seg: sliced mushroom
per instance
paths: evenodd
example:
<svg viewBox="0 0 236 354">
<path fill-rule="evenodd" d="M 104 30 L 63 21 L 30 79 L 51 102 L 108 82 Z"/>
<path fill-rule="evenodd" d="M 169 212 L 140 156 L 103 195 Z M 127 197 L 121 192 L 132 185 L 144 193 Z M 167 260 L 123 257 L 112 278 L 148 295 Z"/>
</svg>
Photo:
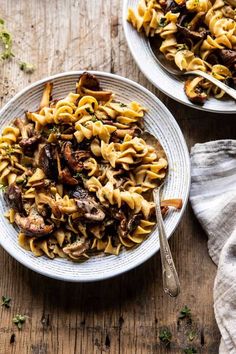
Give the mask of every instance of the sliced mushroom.
<svg viewBox="0 0 236 354">
<path fill-rule="evenodd" d="M 223 64 L 229 68 L 232 66 L 236 65 L 236 52 L 235 50 L 225 49 L 221 49 L 223 50 L 219 50 L 219 54 L 223 62 Z"/>
<path fill-rule="evenodd" d="M 200 104 L 204 104 L 207 98 L 207 94 L 203 91 L 199 87 L 198 85 L 201 80 L 202 82 L 202 78 L 197 77 L 195 78 L 186 80 L 184 87 L 185 91 L 185 92 L 187 96 L 191 102 Z"/>
<path fill-rule="evenodd" d="M 90 95 L 97 99 L 99 101 L 108 101 L 111 97 L 113 92 L 109 91 L 102 91 L 100 88 L 99 82 L 96 77 L 92 75 L 87 72 L 85 72 L 80 76 L 79 81 L 77 84 L 76 91 L 81 95 Z"/>
<path fill-rule="evenodd" d="M 200 32 L 191 30 L 189 28 L 182 26 L 179 24 L 175 25 L 178 27 L 178 33 L 182 35 L 183 37 L 188 38 L 199 40 L 206 38 L 207 34 L 208 34 L 207 30 L 203 28 Z"/>
<path fill-rule="evenodd" d="M 173 13 L 180 13 L 186 9 L 185 4 L 185 0 L 180 0 L 176 1 L 168 0 L 166 3 L 165 9 L 165 13 L 169 12 L 170 10 Z"/>
<path fill-rule="evenodd" d="M 92 221 L 96 222 L 104 220 L 105 216 L 105 214 L 101 208 L 101 207 L 96 201 L 91 198 L 87 198 L 89 199 L 76 200 L 76 201 L 79 211 L 83 213 L 85 218 Z"/>
<path fill-rule="evenodd" d="M 65 160 L 69 167 L 75 172 L 80 172 L 83 168 L 83 162 L 81 162 L 91 156 L 89 151 L 85 151 L 81 150 L 75 151 L 72 150 L 72 146 L 71 142 L 65 142 L 63 146 L 62 153 Z"/>
<path fill-rule="evenodd" d="M 81 240 L 78 240 L 71 244 L 63 248 L 63 252 L 67 255 L 71 256 L 71 258 L 77 258 L 81 256 L 85 251 L 89 249 L 89 242 L 87 241 L 83 238 L 79 239 Z"/>
<path fill-rule="evenodd" d="M 41 139 L 41 134 L 37 133 L 34 133 L 34 126 L 30 123 L 27 124 L 25 121 L 20 118 L 16 118 L 18 119 L 15 119 L 14 124 L 20 129 L 22 138 L 19 144 L 24 150 L 28 150 L 36 147 L 36 146 L 39 142 Z"/>
<path fill-rule="evenodd" d="M 53 148 L 51 144 L 43 144 L 39 146 L 39 148 L 38 161 L 39 165 L 42 169 L 47 177 L 54 180 L 57 180 L 58 173 L 56 160 L 54 159 L 53 154 Z"/>
<path fill-rule="evenodd" d="M 22 192 L 20 188 L 14 183 L 12 183 L 8 188 L 5 194 L 7 200 L 11 208 L 12 208 L 17 211 L 21 214 L 24 214 L 25 212 L 23 205 L 22 196 Z"/>
<path fill-rule="evenodd" d="M 80 186 L 77 186 L 73 192 L 72 191 L 72 196 L 76 199 L 82 199 L 89 198 L 89 194 L 87 190 L 86 190 Z"/>
<path fill-rule="evenodd" d="M 77 186 L 75 190 L 72 194 L 76 201 L 79 212 L 88 220 L 93 221 L 95 222 L 104 220 L 105 216 L 105 214 L 103 210 L 102 209 L 102 205 L 97 202 L 92 195 L 89 194 L 86 190 L 79 186 Z"/>
<path fill-rule="evenodd" d="M 50 234 L 53 230 L 54 229 L 54 225 L 46 225 L 44 220 L 42 216 L 39 214 L 35 208 L 31 208 L 29 215 L 30 216 L 24 217 L 22 216 L 18 213 L 16 213 L 15 218 L 15 222 L 17 225 L 25 235 L 30 236 L 34 236 L 39 237 Z"/>
<path fill-rule="evenodd" d="M 137 227 L 139 224 L 142 217 L 140 214 L 134 214 L 129 220 L 127 226 L 128 233 L 132 233 Z"/>
<path fill-rule="evenodd" d="M 78 184 L 78 180 L 72 176 L 68 168 L 67 167 L 65 168 L 61 171 L 60 171 L 59 175 L 59 179 L 63 184 L 70 185 L 76 185 Z"/>
</svg>

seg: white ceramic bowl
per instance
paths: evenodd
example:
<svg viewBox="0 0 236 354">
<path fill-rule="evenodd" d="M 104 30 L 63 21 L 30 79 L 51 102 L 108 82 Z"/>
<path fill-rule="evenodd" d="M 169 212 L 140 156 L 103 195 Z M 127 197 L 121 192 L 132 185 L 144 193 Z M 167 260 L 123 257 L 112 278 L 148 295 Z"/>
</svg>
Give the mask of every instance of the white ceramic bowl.
<svg viewBox="0 0 236 354">
<path fill-rule="evenodd" d="M 108 73 L 96 72 L 90 72 L 98 77 L 104 89 L 111 89 L 121 101 L 126 102 L 136 100 L 149 109 L 144 119 L 146 128 L 159 139 L 165 150 L 168 157 L 170 170 L 164 192 L 164 198 L 183 198 L 183 207 L 181 211 L 170 211 L 165 219 L 165 225 L 168 237 L 173 233 L 181 219 L 188 199 L 190 183 L 190 165 L 188 152 L 184 138 L 175 120 L 164 104 L 150 92 L 138 84 L 122 77 Z M 51 260 L 45 256 L 37 258 L 30 252 L 24 250 L 17 244 L 17 229 L 10 225 L 3 215 L 7 208 L 2 195 L 1 197 L 0 208 L 0 243 L 7 252 L 18 261 L 27 267 L 46 276 L 66 281 L 85 282 L 105 279 L 120 274 L 141 264 L 159 250 L 158 232 L 156 230 L 138 247 L 128 251 L 124 249 L 119 256 L 103 255 L 96 256 L 83 263 L 74 263 L 68 260 L 58 258 Z M 0 113 L 0 130 L 16 117 L 22 117 L 27 110 L 32 111 L 37 109 L 40 101 L 45 83 L 49 81 L 53 81 L 53 98 L 62 98 L 69 92 L 75 90 L 75 85 L 81 72 L 77 71 L 59 74 L 39 81 L 31 85 L 19 93 L 7 103 Z"/>
<path fill-rule="evenodd" d="M 189 101 L 184 91 L 184 82 L 182 78 L 175 77 L 167 72 L 159 65 L 153 52 L 148 39 L 143 33 L 138 33 L 136 29 L 127 21 L 127 15 L 129 6 L 136 10 L 139 0 L 123 0 L 123 26 L 127 42 L 134 59 L 142 72 L 152 84 L 156 86 L 157 88 L 170 97 L 180 102 L 193 108 L 211 112 L 236 114 L 236 102 L 228 96 L 226 96 L 222 99 L 218 100 L 213 97 L 209 98 L 203 106 L 195 104 Z"/>
</svg>

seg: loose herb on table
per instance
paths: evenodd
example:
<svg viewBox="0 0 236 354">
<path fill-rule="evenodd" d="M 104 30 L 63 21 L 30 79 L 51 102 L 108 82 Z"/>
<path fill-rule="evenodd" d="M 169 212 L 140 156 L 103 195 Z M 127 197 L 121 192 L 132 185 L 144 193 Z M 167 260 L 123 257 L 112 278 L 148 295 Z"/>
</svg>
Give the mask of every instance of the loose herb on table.
<svg viewBox="0 0 236 354">
<path fill-rule="evenodd" d="M 12 47 L 13 43 L 12 36 L 5 26 L 5 21 L 2 19 L 0 19 L 0 42 L 2 46 L 3 49 L 0 55 L 1 59 L 4 60 L 9 59 L 12 57 L 14 57 L 14 55 L 12 51 Z"/>
<path fill-rule="evenodd" d="M 197 352 L 197 350 L 193 347 L 189 347 L 185 349 L 184 349 L 183 353 L 186 354 L 196 354 Z"/>
<path fill-rule="evenodd" d="M 169 346 L 172 338 L 172 334 L 169 329 L 163 329 L 160 331 L 159 338 L 162 343 L 163 343 L 167 346 Z"/>
<path fill-rule="evenodd" d="M 178 318 L 180 320 L 187 318 L 187 319 L 191 319 L 191 309 L 187 307 L 189 306 L 185 305 L 181 310 Z"/>
<path fill-rule="evenodd" d="M 2 296 L 2 302 L 1 306 L 3 306 L 7 308 L 10 308 L 10 304 L 11 298 L 6 296 Z"/>
<path fill-rule="evenodd" d="M 25 323 L 26 317 L 26 316 L 18 314 L 13 318 L 12 322 L 13 320 L 13 324 L 14 322 L 20 331 L 22 329 L 22 325 Z"/>
<path fill-rule="evenodd" d="M 24 62 L 20 62 L 22 63 L 19 63 L 20 70 L 24 71 L 25 73 L 32 74 L 35 70 L 36 69 L 35 65 L 34 65 L 30 63 Z"/>
<path fill-rule="evenodd" d="M 195 330 L 190 330 L 190 331 L 187 336 L 189 341 L 193 341 L 195 338 L 197 334 Z"/>
</svg>

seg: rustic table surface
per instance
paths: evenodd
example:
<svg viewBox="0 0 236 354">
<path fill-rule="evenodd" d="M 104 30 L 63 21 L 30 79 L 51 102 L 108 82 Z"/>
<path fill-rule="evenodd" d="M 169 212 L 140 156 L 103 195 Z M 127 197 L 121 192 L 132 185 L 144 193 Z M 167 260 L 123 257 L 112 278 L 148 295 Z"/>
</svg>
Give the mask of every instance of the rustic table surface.
<svg viewBox="0 0 236 354">
<path fill-rule="evenodd" d="M 190 346 L 196 347 L 198 353 L 217 353 L 220 337 L 214 317 L 212 291 L 216 268 L 208 256 L 206 236 L 194 216 L 189 205 L 180 225 L 171 239 L 170 244 L 179 274 L 181 283 L 181 293 L 177 299 L 172 299 L 163 294 L 161 277 L 160 254 L 156 255 L 140 267 L 116 278 L 97 283 L 81 284 L 65 283 L 46 278 L 30 271 L 10 257 L 2 248 L 0 252 L 0 295 L 9 295 L 12 299 L 11 309 L 1 308 L 0 339 L 0 354 L 31 354 L 113 353 L 128 354 L 151 353 L 182 353 L 184 348 Z M 14 36 L 14 59 L 0 65 L 0 99 L 2 105 L 17 92 L 32 82 L 52 74 L 70 70 L 93 69 L 120 74 L 138 82 L 156 94 L 167 106 L 174 115 L 184 134 L 189 148 L 195 143 L 214 139 L 235 137 L 236 130 L 235 116 L 209 114 L 188 108 L 168 98 L 156 90 L 140 72 L 130 54 L 125 40 L 121 22 L 122 12 L 122 0 L 117 0 L 0 0 L 0 17 L 5 19 L 8 28 Z M 185 321 L 177 321 L 178 312 L 186 304 L 192 309 L 192 327 L 197 333 L 192 342 L 187 338 L 191 326 Z M 169 350 L 159 341 L 159 332 L 164 327 L 168 327 L 174 335 Z M 19 71 L 18 60 L 34 63 L 37 69 L 31 76 Z M 16 313 L 27 315 L 27 319 L 21 332 L 11 321 Z"/>
</svg>

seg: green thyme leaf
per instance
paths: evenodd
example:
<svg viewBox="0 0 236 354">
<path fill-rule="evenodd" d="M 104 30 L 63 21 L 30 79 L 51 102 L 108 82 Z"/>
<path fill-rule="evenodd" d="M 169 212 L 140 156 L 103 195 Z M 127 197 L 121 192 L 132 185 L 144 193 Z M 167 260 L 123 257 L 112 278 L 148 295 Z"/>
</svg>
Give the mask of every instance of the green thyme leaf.
<svg viewBox="0 0 236 354">
<path fill-rule="evenodd" d="M 178 44 L 177 48 L 177 52 L 183 50 L 188 50 L 189 49 L 187 45 L 185 44 Z"/>
<path fill-rule="evenodd" d="M 99 120 L 95 115 L 93 115 L 90 120 L 90 121 L 95 122 Z"/>
<path fill-rule="evenodd" d="M 93 113 L 94 115 L 94 111 L 89 107 L 85 108 L 86 112 L 92 115 Z"/>
<path fill-rule="evenodd" d="M 193 341 L 197 334 L 196 331 L 192 330 L 188 333 L 188 337 L 189 341 Z"/>
<path fill-rule="evenodd" d="M 16 324 L 19 330 L 21 330 L 22 326 L 25 322 L 26 318 L 26 316 L 18 314 L 13 318 L 12 322 Z"/>
<path fill-rule="evenodd" d="M 191 309 L 190 309 L 185 305 L 181 310 L 178 318 L 181 320 L 182 319 L 186 318 L 191 319 Z"/>
<path fill-rule="evenodd" d="M 2 184 L 0 184 L 0 190 L 4 192 L 5 192 L 7 188 L 8 187 Z"/>
<path fill-rule="evenodd" d="M 1 306 L 3 306 L 7 308 L 11 307 L 10 306 L 10 304 L 11 298 L 10 298 L 6 296 L 2 296 L 2 302 Z"/>
<path fill-rule="evenodd" d="M 159 21 L 159 26 L 161 27 L 165 27 L 166 26 L 168 22 L 166 18 L 165 17 L 161 17 Z"/>
<path fill-rule="evenodd" d="M 36 69 L 35 65 L 34 65 L 30 63 L 25 62 L 21 62 L 19 65 L 20 69 L 21 70 L 25 72 L 25 73 L 32 74 L 35 70 Z"/>
<path fill-rule="evenodd" d="M 5 21 L 2 19 L 0 19 L 0 44 L 1 44 L 3 49 L 1 54 L 0 55 L 1 59 L 5 60 L 10 58 L 15 56 L 14 55 L 12 51 L 12 47 L 13 43 L 12 36 L 9 31 L 5 28 Z"/>
<path fill-rule="evenodd" d="M 127 107 L 127 105 L 123 103 L 120 102 L 119 104 L 121 108 L 122 107 L 123 109 L 123 107 Z"/>
<path fill-rule="evenodd" d="M 166 346 L 170 345 L 171 340 L 172 338 L 172 334 L 169 329 L 165 328 L 166 329 L 162 329 L 159 334 L 159 338 L 161 342 L 163 342 Z"/>
<path fill-rule="evenodd" d="M 193 347 L 189 347 L 185 349 L 184 349 L 183 353 L 184 351 L 184 354 L 196 354 L 197 352 L 197 350 Z"/>
</svg>

